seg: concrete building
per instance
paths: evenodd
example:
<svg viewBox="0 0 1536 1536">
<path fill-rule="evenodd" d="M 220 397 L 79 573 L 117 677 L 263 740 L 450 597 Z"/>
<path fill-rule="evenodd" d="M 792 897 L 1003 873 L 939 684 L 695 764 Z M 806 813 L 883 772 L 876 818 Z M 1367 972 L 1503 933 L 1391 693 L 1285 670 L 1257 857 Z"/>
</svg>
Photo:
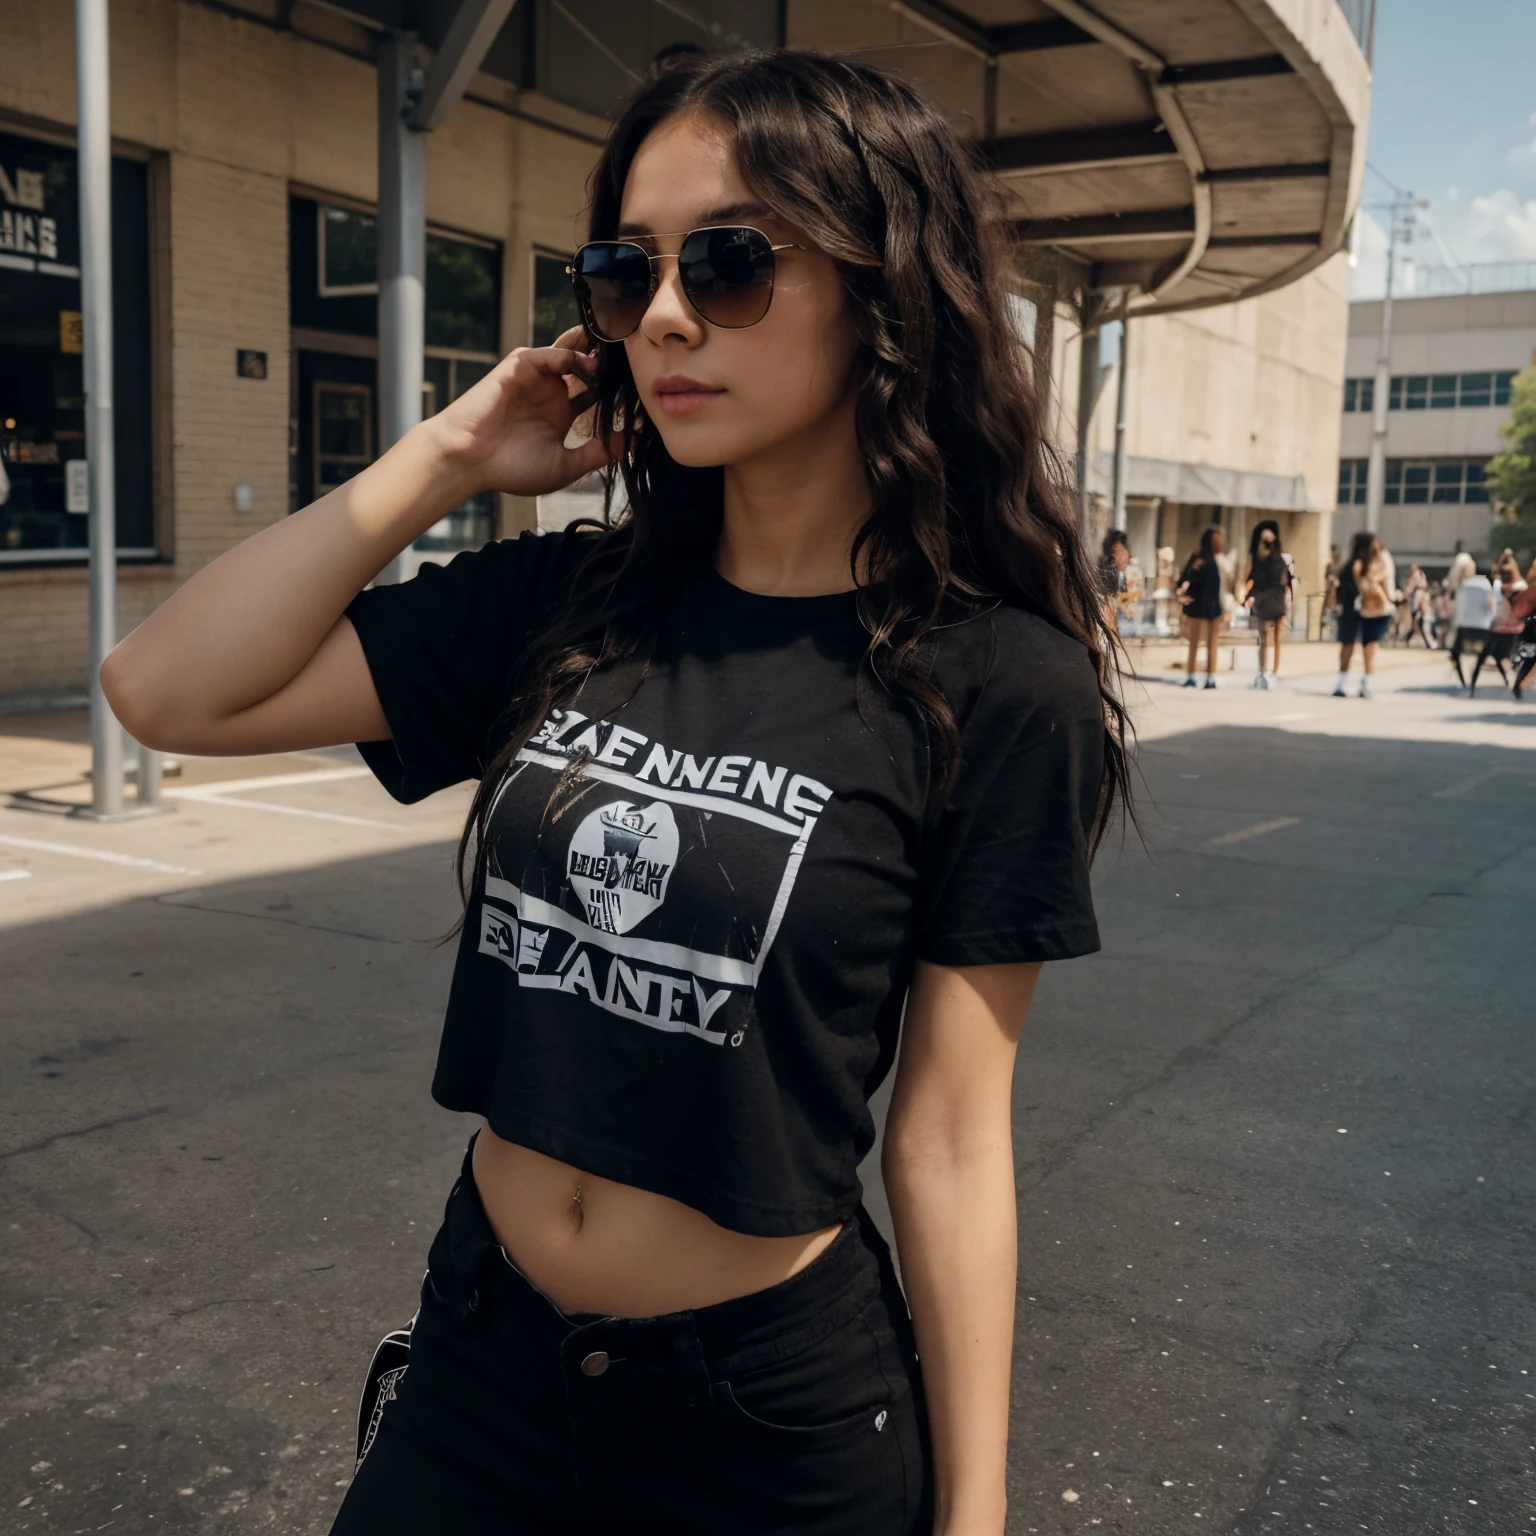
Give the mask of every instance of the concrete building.
<svg viewBox="0 0 1536 1536">
<path fill-rule="evenodd" d="M 1130 320 L 1129 345 L 1106 370 L 1092 424 L 1093 461 L 1089 475 L 1099 532 L 1110 526 L 1118 373 L 1128 355 L 1125 424 L 1127 454 L 1124 522 L 1133 555 L 1149 578 L 1157 569 L 1156 550 L 1171 546 L 1181 566 L 1207 526 L 1221 526 L 1228 549 L 1245 558 L 1252 526 L 1265 517 L 1278 522 L 1283 546 L 1295 559 L 1301 598 L 1320 597 L 1332 537 L 1337 451 L 1333 425 L 1339 407 L 1349 305 L 1347 257 L 1341 254 L 1287 287 L 1228 305 Z M 1299 628 L 1308 621 L 1305 604 L 1298 601 L 1293 617 Z"/>
<path fill-rule="evenodd" d="M 1505 446 L 1498 429 L 1508 420 L 1513 375 L 1536 363 L 1536 264 L 1530 264 L 1530 284 L 1523 290 L 1411 296 L 1393 300 L 1384 504 L 1379 532 L 1401 568 L 1414 561 L 1432 575 L 1442 575 L 1456 553 L 1465 549 L 1484 563 L 1492 552 L 1493 511 L 1484 479 L 1485 463 Z M 1335 542 L 1341 544 L 1365 524 L 1366 487 L 1382 304 L 1373 300 L 1350 305 L 1346 382 L 1344 390 Z M 1475 289 L 1476 268 L 1467 269 L 1466 286 Z"/>
<path fill-rule="evenodd" d="M 1063 449 L 1087 448 L 1089 486 L 1102 484 L 1103 402 L 1093 445 L 1077 442 L 1078 401 L 1099 382 L 1098 328 L 1127 307 L 1132 315 L 1132 503 L 1157 540 L 1184 544 L 1206 517 L 1263 509 L 1322 519 L 1335 473 L 1312 417 L 1336 412 L 1342 315 L 1335 264 L 1359 192 L 1368 91 L 1370 0 L 1194 0 L 1164 8 L 1133 0 L 902 0 L 567 0 L 495 5 L 471 0 L 113 0 L 111 34 L 120 623 L 126 630 L 208 559 L 353 473 L 379 449 L 377 235 L 381 46 L 414 36 L 427 67 L 468 12 L 504 15 L 456 111 L 425 138 L 427 247 L 424 411 L 447 402 L 512 346 L 551 338 L 574 317 L 562 266 L 579 236 L 586 180 L 613 110 L 665 43 L 801 45 L 846 51 L 896 67 L 934 98 L 995 169 L 1015 243 L 1017 285 Z M 0 507 L 0 700 L 79 691 L 88 669 L 73 33 L 69 6 L 0 0 L 0 444 L 11 491 Z M 431 559 L 541 521 L 534 505 L 487 497 L 434 527 L 409 560 Z"/>
</svg>

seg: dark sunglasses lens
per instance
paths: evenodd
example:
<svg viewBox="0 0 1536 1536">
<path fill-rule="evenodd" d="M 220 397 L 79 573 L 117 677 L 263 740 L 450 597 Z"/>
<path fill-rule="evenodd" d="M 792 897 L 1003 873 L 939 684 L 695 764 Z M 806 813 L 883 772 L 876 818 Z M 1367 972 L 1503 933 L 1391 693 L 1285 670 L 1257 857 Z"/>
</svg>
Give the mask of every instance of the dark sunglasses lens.
<svg viewBox="0 0 1536 1536">
<path fill-rule="evenodd" d="M 600 340 L 622 341 L 637 330 L 651 298 L 651 265 L 642 247 L 622 242 L 601 242 L 587 245 L 578 252 L 574 264 L 573 285 L 587 325 Z"/>
<path fill-rule="evenodd" d="M 699 314 L 712 324 L 724 328 L 745 328 L 762 320 L 770 305 L 776 261 L 768 239 L 758 230 L 742 227 L 724 227 L 694 231 L 684 240 L 678 257 L 682 289 Z"/>
</svg>

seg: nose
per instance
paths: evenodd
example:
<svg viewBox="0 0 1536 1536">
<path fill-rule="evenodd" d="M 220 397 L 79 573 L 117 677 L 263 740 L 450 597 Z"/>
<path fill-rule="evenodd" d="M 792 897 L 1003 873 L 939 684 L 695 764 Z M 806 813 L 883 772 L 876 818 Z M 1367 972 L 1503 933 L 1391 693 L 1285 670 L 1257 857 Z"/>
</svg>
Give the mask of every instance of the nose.
<svg viewBox="0 0 1536 1536">
<path fill-rule="evenodd" d="M 657 287 L 640 325 L 639 334 L 657 346 L 670 337 L 679 339 L 689 346 L 696 346 L 703 338 L 703 323 L 686 296 L 681 285 L 677 253 L 658 253 L 654 259 Z"/>
</svg>

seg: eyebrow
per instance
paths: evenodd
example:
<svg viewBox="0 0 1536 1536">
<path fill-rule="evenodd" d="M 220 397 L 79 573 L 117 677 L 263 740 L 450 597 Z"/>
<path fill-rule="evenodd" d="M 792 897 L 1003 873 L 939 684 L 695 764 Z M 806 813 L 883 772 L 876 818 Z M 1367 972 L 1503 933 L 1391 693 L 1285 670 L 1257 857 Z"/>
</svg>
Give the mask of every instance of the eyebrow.
<svg viewBox="0 0 1536 1536">
<path fill-rule="evenodd" d="M 764 205 L 758 202 L 747 201 L 721 205 L 708 210 L 699 216 L 699 222 L 695 227 L 702 228 L 746 218 L 759 217 L 767 214 L 771 211 Z M 642 223 L 631 221 L 619 224 L 615 238 L 647 238 L 653 233 Z"/>
</svg>

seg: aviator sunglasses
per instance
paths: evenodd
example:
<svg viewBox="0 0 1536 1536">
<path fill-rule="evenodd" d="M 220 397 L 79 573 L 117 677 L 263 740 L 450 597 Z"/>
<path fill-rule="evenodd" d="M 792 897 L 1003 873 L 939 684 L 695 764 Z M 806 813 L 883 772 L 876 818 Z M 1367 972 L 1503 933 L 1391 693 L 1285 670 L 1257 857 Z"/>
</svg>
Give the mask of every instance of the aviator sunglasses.
<svg viewBox="0 0 1536 1536">
<path fill-rule="evenodd" d="M 773 244 L 761 230 L 741 224 L 699 228 L 683 235 L 677 256 L 680 284 L 691 306 L 708 324 L 727 329 L 743 329 L 759 323 L 767 314 L 773 293 L 777 251 L 807 248 L 793 243 Z M 614 344 L 636 333 L 660 282 L 654 264 L 664 258 L 633 240 L 593 241 L 578 248 L 568 269 L 585 326 L 596 339 Z M 646 236 L 647 241 L 668 237 Z"/>
</svg>

